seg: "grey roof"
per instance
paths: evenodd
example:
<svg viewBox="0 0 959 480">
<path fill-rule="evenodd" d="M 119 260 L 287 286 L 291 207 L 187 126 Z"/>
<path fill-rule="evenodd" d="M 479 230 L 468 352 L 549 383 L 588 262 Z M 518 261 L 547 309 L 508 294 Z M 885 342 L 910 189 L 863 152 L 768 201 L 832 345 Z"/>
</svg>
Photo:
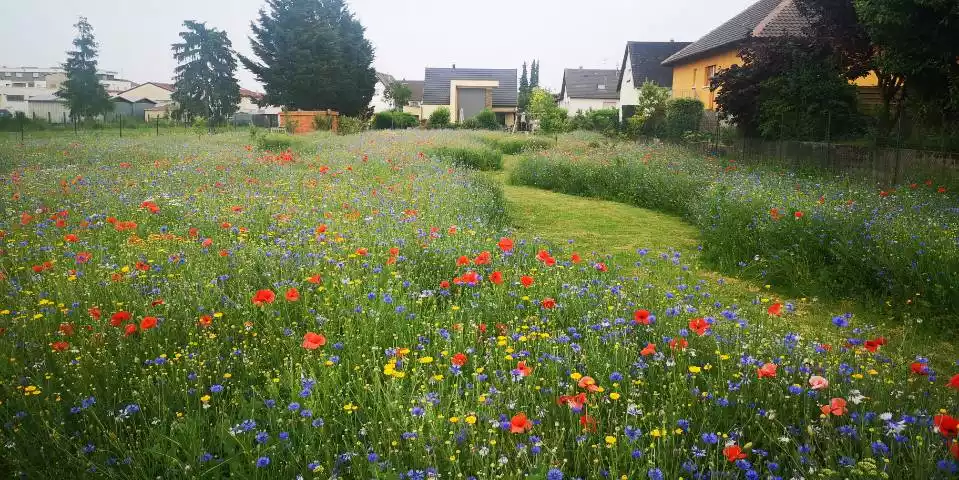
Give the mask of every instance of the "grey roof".
<svg viewBox="0 0 959 480">
<path fill-rule="evenodd" d="M 375 74 L 378 81 L 384 85 L 384 86 L 388 86 L 395 82 L 395 78 L 391 75 L 381 72 L 377 71 Z"/>
<path fill-rule="evenodd" d="M 650 80 L 663 87 L 671 87 L 673 74 L 670 67 L 663 66 L 662 62 L 668 57 L 689 46 L 691 42 L 627 42 L 619 76 L 617 80 L 617 90 L 619 90 L 623 82 L 621 76 L 625 72 L 626 62 L 630 62 L 633 86 L 637 88 L 642 85 L 645 81 Z"/>
<path fill-rule="evenodd" d="M 602 99 L 618 99 L 619 95 L 615 87 L 619 77 L 619 71 L 614 69 L 565 69 L 562 86 L 560 92 L 560 99 L 568 93 L 569 98 Z"/>
<path fill-rule="evenodd" d="M 517 69 L 486 69 L 464 68 L 429 68 L 425 68 L 425 82 L 423 103 L 430 105 L 450 105 L 450 85 L 452 80 L 498 80 L 500 86 L 493 88 L 492 107 L 517 107 Z"/>
<path fill-rule="evenodd" d="M 751 36 L 769 36 L 798 35 L 802 34 L 803 27 L 808 24 L 799 13 L 792 0 L 759 0 L 745 10 L 699 39 L 663 61 L 663 65 L 671 65 L 681 60 L 696 57 L 713 51 L 717 49 L 737 44 Z"/>
</svg>

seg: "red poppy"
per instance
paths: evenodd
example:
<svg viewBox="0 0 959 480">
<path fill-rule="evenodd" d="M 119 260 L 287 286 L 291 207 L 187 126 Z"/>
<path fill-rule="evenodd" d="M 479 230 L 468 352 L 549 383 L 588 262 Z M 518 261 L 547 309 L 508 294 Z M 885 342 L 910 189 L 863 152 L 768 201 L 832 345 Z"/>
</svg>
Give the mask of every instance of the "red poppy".
<svg viewBox="0 0 959 480">
<path fill-rule="evenodd" d="M 52 347 L 55 351 L 60 352 L 67 350 L 70 346 L 68 342 L 62 341 L 52 342 Z"/>
<path fill-rule="evenodd" d="M 160 299 L 158 299 L 151 301 L 150 305 L 153 307 L 160 305 L 163 305 L 165 302 L 162 298 Z"/>
<path fill-rule="evenodd" d="M 477 265 L 489 264 L 491 260 L 491 255 L 489 251 L 483 251 L 478 255 L 474 258 L 473 263 Z"/>
<path fill-rule="evenodd" d="M 199 233 L 198 228 L 193 227 L 188 230 L 188 235 L 192 238 L 197 238 Z"/>
<path fill-rule="evenodd" d="M 939 432 L 946 438 L 955 437 L 959 434 L 959 420 L 949 415 L 936 415 L 934 418 L 934 425 Z"/>
<path fill-rule="evenodd" d="M 75 257 L 75 259 L 76 263 L 81 264 L 87 263 L 92 257 L 92 254 L 89 252 L 78 252 Z"/>
<path fill-rule="evenodd" d="M 365 256 L 368 254 L 368 250 L 366 248 L 360 247 L 355 252 L 356 255 L 359 256 Z"/>
<path fill-rule="evenodd" d="M 439 286 L 443 289 L 448 289 L 450 286 L 450 282 L 445 280 L 444 280 L 440 282 Z"/>
<path fill-rule="evenodd" d="M 516 369 L 522 377 L 526 377 L 530 375 L 533 369 L 527 366 L 525 361 L 518 361 Z"/>
<path fill-rule="evenodd" d="M 747 456 L 740 446 L 734 444 L 728 446 L 723 449 L 723 454 L 727 460 L 731 463 L 733 463 L 741 459 L 745 459 Z"/>
<path fill-rule="evenodd" d="M 210 238 L 206 238 L 201 242 L 201 246 L 205 248 L 206 248 L 210 247 L 213 243 L 213 240 Z"/>
<path fill-rule="evenodd" d="M 706 334 L 710 327 L 710 324 L 703 318 L 695 318 L 690 320 L 688 324 L 690 330 L 694 331 L 698 336 L 702 336 Z"/>
<path fill-rule="evenodd" d="M 956 374 L 951 377 L 947 385 L 950 388 L 959 390 L 959 374 Z"/>
<path fill-rule="evenodd" d="M 679 337 L 670 340 L 669 345 L 671 349 L 676 350 L 683 350 L 688 347 L 688 342 L 684 337 Z"/>
<path fill-rule="evenodd" d="M 585 405 L 587 401 L 586 394 L 582 392 L 576 395 L 563 395 L 558 398 L 558 403 L 561 405 L 565 405 L 570 407 L 574 411 L 580 411 Z"/>
<path fill-rule="evenodd" d="M 491 282 L 497 285 L 502 284 L 503 280 L 503 276 L 502 272 L 498 271 L 493 271 L 495 272 L 492 272 L 489 278 Z"/>
<path fill-rule="evenodd" d="M 135 323 L 130 323 L 125 326 L 125 331 L 124 336 L 127 337 L 137 333 L 137 327 Z"/>
<path fill-rule="evenodd" d="M 638 324 L 646 325 L 650 325 L 650 311 L 643 309 L 638 310 L 634 311 L 634 322 Z"/>
<path fill-rule="evenodd" d="M 327 230 L 327 226 L 324 224 L 320 224 L 315 230 L 316 234 L 321 234 L 326 232 Z"/>
<path fill-rule="evenodd" d="M 318 284 L 322 282 L 322 278 L 320 274 L 315 274 L 308 278 L 307 277 L 307 282 L 311 283 L 312 284 Z"/>
<path fill-rule="evenodd" d="M 778 366 L 773 363 L 765 363 L 763 366 L 757 369 L 758 378 L 776 378 Z"/>
<path fill-rule="evenodd" d="M 656 353 L 656 345 L 653 343 L 648 343 L 640 352 L 642 356 L 647 356 L 652 355 Z"/>
<path fill-rule="evenodd" d="M 605 263 L 601 262 L 597 262 L 594 266 L 595 269 L 601 272 L 605 272 L 609 269 L 608 268 Z"/>
<path fill-rule="evenodd" d="M 110 324 L 115 327 L 119 327 L 123 323 L 130 320 L 132 317 L 131 313 L 124 311 L 119 311 L 112 315 L 110 320 Z"/>
<path fill-rule="evenodd" d="M 912 362 L 910 368 L 912 373 L 918 375 L 928 375 L 928 365 L 920 362 Z"/>
<path fill-rule="evenodd" d="M 78 241 L 78 236 L 74 234 L 69 234 L 65 235 L 64 240 L 67 242 L 73 243 Z"/>
<path fill-rule="evenodd" d="M 832 398 L 829 404 L 820 406 L 821 412 L 827 416 L 831 414 L 836 416 L 840 416 L 847 412 L 846 407 L 847 403 L 845 399 L 841 398 Z"/>
<path fill-rule="evenodd" d="M 314 350 L 326 344 L 326 339 L 323 335 L 312 332 L 307 332 L 304 336 L 302 344 L 302 347 L 309 350 Z"/>
<path fill-rule="evenodd" d="M 61 323 L 59 326 L 58 331 L 67 336 L 70 336 L 74 334 L 74 328 L 72 324 L 68 323 Z"/>
<path fill-rule="evenodd" d="M 508 252 L 512 251 L 514 244 L 510 238 L 506 237 L 502 237 L 499 241 L 497 245 L 501 250 L 503 252 Z"/>
<path fill-rule="evenodd" d="M 770 209 L 770 213 L 771 217 L 775 220 L 779 220 L 780 218 L 780 214 L 778 208 L 774 208 L 776 207 Z"/>
<path fill-rule="evenodd" d="M 269 304 L 274 302 L 276 297 L 275 293 L 271 290 L 267 289 L 258 290 L 252 298 L 252 303 L 257 306 L 260 306 L 264 304 Z"/>
<path fill-rule="evenodd" d="M 534 280 L 533 277 L 524 275 L 520 278 L 521 284 L 525 287 L 530 287 L 534 284 Z"/>
<path fill-rule="evenodd" d="M 777 316 L 781 316 L 782 308 L 782 304 L 780 303 L 774 303 L 768 307 L 767 312 L 770 315 Z"/>
<path fill-rule="evenodd" d="M 468 265 L 472 262 L 471 261 L 467 256 L 464 255 L 459 257 L 456 263 L 457 266 L 463 266 Z"/>
<path fill-rule="evenodd" d="M 206 328 L 212 326 L 212 317 L 209 315 L 203 315 L 199 318 L 199 322 L 198 322 L 200 326 Z"/>
<path fill-rule="evenodd" d="M 144 330 L 148 330 L 156 327 L 157 323 L 157 318 L 152 316 L 147 316 L 142 319 L 140 323 L 140 328 Z"/>
<path fill-rule="evenodd" d="M 525 413 L 521 412 L 512 417 L 510 421 L 510 429 L 511 433 L 517 434 L 521 434 L 527 432 L 532 429 L 532 424 L 527 417 Z"/>
<path fill-rule="evenodd" d="M 467 363 L 468 359 L 467 355 L 463 353 L 457 353 L 452 356 L 451 361 L 452 364 L 461 367 Z"/>
<path fill-rule="evenodd" d="M 586 414 L 585 414 L 580 417 L 580 423 L 584 430 L 591 432 L 595 432 L 597 429 L 597 421 L 592 417 Z"/>
<path fill-rule="evenodd" d="M 100 320 L 102 314 L 99 308 L 97 307 L 92 307 L 88 309 L 88 312 L 92 318 L 96 320 Z"/>
<path fill-rule="evenodd" d="M 577 253 L 573 252 L 575 253 L 572 253 L 570 258 L 572 263 L 579 263 L 581 260 L 581 256 Z"/>
<path fill-rule="evenodd" d="M 541 303 L 542 307 L 546 309 L 551 309 L 555 308 L 557 304 L 555 300 L 555 299 L 548 297 L 544 299 L 543 299 Z"/>
<path fill-rule="evenodd" d="M 299 300 L 300 296 L 298 290 L 294 287 L 290 287 L 285 293 L 285 297 L 287 301 L 291 302 L 295 302 Z"/>
<path fill-rule="evenodd" d="M 595 392 L 601 389 L 593 378 L 589 376 L 584 376 L 579 379 L 578 386 L 585 389 L 590 392 Z"/>
<path fill-rule="evenodd" d="M 950 452 L 955 459 L 959 460 L 959 444 L 955 441 L 951 442 L 950 441 L 950 446 L 949 448 Z"/>
<path fill-rule="evenodd" d="M 802 211 L 796 211 L 794 214 L 794 218 L 797 220 L 803 218 L 804 214 Z"/>
</svg>

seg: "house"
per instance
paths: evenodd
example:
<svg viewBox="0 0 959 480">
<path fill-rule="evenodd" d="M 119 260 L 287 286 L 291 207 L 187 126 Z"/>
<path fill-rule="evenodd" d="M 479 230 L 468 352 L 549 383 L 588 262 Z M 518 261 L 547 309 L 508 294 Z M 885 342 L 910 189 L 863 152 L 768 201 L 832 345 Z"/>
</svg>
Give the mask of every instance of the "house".
<svg viewBox="0 0 959 480">
<path fill-rule="evenodd" d="M 673 88 L 673 78 L 672 69 L 661 64 L 664 60 L 690 45 L 690 42 L 641 42 L 629 41 L 626 46 L 617 83 L 617 90 L 621 120 L 632 116 L 639 99 L 638 90 L 646 81 L 651 81 L 662 87 Z"/>
<path fill-rule="evenodd" d="M 673 68 L 673 96 L 678 97 L 696 98 L 702 101 L 707 110 L 715 110 L 716 91 L 710 88 L 712 77 L 720 71 L 733 65 L 743 63 L 738 53 L 744 42 L 750 37 L 772 37 L 792 35 L 797 36 L 803 35 L 809 23 L 801 14 L 792 0 L 759 0 L 742 12 L 663 61 L 663 65 Z M 853 82 L 862 87 L 870 87 L 878 84 L 875 76 L 871 74 Z"/>
<path fill-rule="evenodd" d="M 403 107 L 403 111 L 411 114 L 420 118 L 421 110 L 421 105 L 423 100 L 425 81 L 421 80 L 400 80 L 401 83 L 409 88 L 411 93 L 409 103 Z"/>
<path fill-rule="evenodd" d="M 136 102 L 142 99 L 146 99 L 158 105 L 163 105 L 172 101 L 172 95 L 174 91 L 174 85 L 169 83 L 155 82 L 147 82 L 115 94 L 114 98 L 119 97 L 129 102 Z"/>
<path fill-rule="evenodd" d="M 614 69 L 578 69 L 565 69 L 562 84 L 557 103 L 571 114 L 582 111 L 597 110 L 607 108 L 617 108 L 620 94 L 613 86 L 619 81 L 619 71 Z"/>
<path fill-rule="evenodd" d="M 452 122 L 458 123 L 475 116 L 487 107 L 495 112 L 499 123 L 511 128 L 515 123 L 518 102 L 517 79 L 516 69 L 455 68 L 455 64 L 452 68 L 426 68 L 425 73 L 423 101 L 420 116 L 421 121 L 427 120 L 432 112 L 441 107 L 445 107 L 449 109 Z"/>
<path fill-rule="evenodd" d="M 397 81 L 393 76 L 382 72 L 376 72 L 376 81 L 374 89 L 374 95 L 370 104 L 374 113 L 391 110 L 393 106 L 392 102 L 387 100 L 385 95 L 388 88 Z M 408 105 L 403 107 L 403 111 L 419 116 L 418 111 L 423 98 L 424 81 L 420 80 L 406 80 L 404 79 L 397 82 L 410 88 L 411 96 Z"/>
</svg>

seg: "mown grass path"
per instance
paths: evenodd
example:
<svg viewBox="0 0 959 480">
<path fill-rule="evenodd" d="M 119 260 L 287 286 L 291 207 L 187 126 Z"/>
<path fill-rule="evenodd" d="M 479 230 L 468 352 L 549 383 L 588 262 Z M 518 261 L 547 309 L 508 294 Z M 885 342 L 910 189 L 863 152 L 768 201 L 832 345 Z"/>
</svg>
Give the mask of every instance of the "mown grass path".
<svg viewBox="0 0 959 480">
<path fill-rule="evenodd" d="M 678 217 L 620 203 L 570 195 L 524 186 L 511 185 L 508 180 L 511 171 L 522 157 L 506 155 L 504 159 L 504 170 L 491 175 L 501 184 L 508 204 L 511 223 L 516 230 L 528 238 L 536 237 L 555 244 L 572 242 L 579 252 L 607 255 L 610 261 L 623 265 L 631 264 L 638 258 L 636 251 L 644 248 L 654 252 L 661 252 L 673 249 L 685 254 L 696 252 L 699 244 L 697 228 Z M 797 317 L 804 321 L 782 326 L 786 330 L 813 335 L 820 330 L 829 327 L 831 317 L 847 312 L 853 312 L 859 324 L 882 325 L 883 331 L 890 335 L 906 336 L 919 335 L 909 342 L 924 342 L 930 346 L 928 353 L 937 364 L 953 364 L 957 355 L 954 339 L 940 337 L 929 332 L 907 329 L 853 301 L 832 302 L 814 298 L 796 299 Z M 703 266 L 698 261 L 691 264 L 699 277 L 713 282 L 724 278 L 723 293 L 740 301 L 750 301 L 757 296 L 782 298 L 773 287 L 720 274 Z"/>
</svg>

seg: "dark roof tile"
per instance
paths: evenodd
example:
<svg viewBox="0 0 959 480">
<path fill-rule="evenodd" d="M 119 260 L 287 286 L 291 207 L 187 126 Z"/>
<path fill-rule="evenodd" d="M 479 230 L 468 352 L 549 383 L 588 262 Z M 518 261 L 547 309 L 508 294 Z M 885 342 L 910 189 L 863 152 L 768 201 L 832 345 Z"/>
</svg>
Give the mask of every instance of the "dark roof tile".
<svg viewBox="0 0 959 480">
<path fill-rule="evenodd" d="M 624 55 L 620 72 L 620 77 L 617 82 L 617 91 L 623 83 L 621 76 L 625 70 L 627 61 L 629 61 L 632 74 L 632 85 L 637 88 L 648 80 L 652 81 L 663 87 L 671 87 L 672 81 L 672 69 L 662 65 L 663 60 L 690 45 L 690 42 L 674 42 L 628 42 Z"/>
<path fill-rule="evenodd" d="M 499 86 L 493 89 L 493 107 L 517 107 L 517 76 L 516 69 L 487 69 L 465 68 L 428 68 L 425 71 L 423 103 L 429 105 L 450 105 L 450 86 L 452 80 L 499 80 Z"/>
<path fill-rule="evenodd" d="M 618 99 L 619 95 L 616 90 L 615 85 L 619 77 L 619 71 L 614 69 L 581 69 L 565 69 L 560 95 L 561 99 L 567 92 L 570 98 L 601 99 Z"/>
</svg>

